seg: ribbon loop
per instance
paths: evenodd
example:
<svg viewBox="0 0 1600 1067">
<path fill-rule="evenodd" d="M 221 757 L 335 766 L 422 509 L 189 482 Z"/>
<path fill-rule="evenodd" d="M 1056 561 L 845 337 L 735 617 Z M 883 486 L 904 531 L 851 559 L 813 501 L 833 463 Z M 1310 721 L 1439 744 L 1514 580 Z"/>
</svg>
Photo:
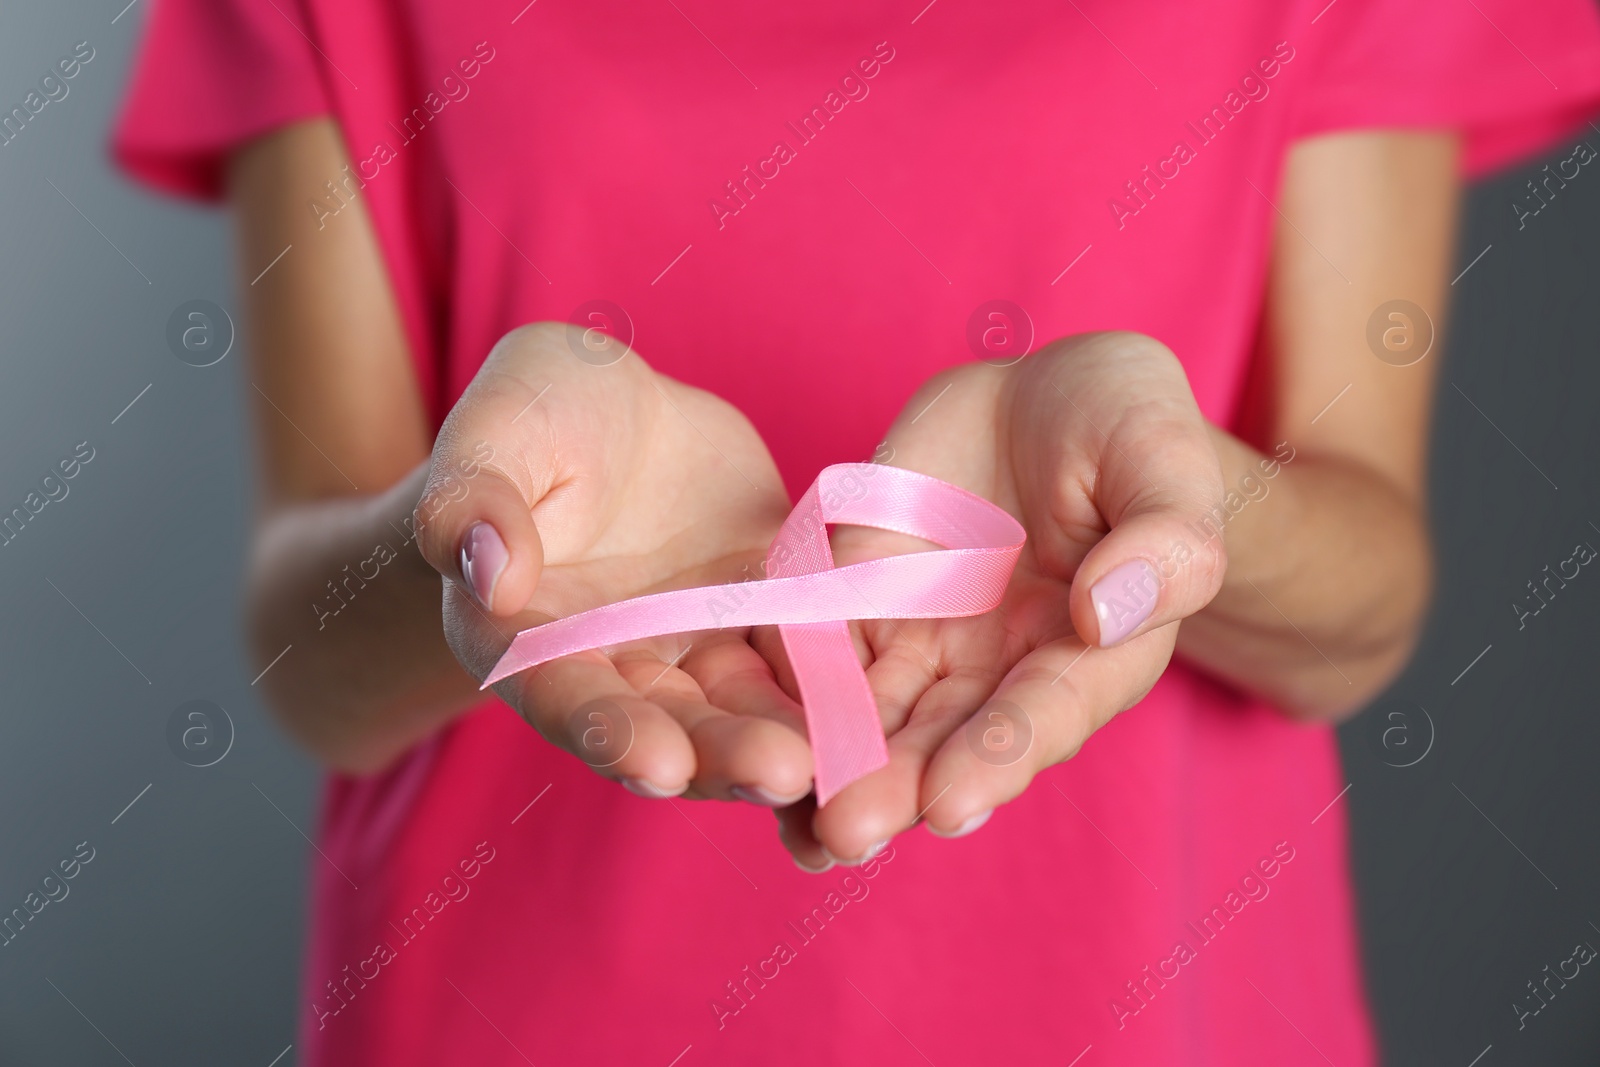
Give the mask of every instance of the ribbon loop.
<svg viewBox="0 0 1600 1067">
<path fill-rule="evenodd" d="M 520 632 L 483 683 L 484 688 L 510 675 L 566 655 L 651 637 L 730 627 L 777 624 L 797 681 L 814 755 L 814 775 L 818 804 L 824 804 L 851 782 L 887 764 L 886 746 L 876 706 L 848 630 L 849 620 L 958 617 L 981 614 L 999 605 L 1026 537 L 1022 527 L 1003 509 L 958 487 L 909 470 L 870 463 L 826 467 L 788 516 L 768 551 L 764 580 L 667 591 L 597 608 Z M 943 547 L 836 567 L 826 531 L 830 523 L 867 526 L 913 536 Z"/>
</svg>

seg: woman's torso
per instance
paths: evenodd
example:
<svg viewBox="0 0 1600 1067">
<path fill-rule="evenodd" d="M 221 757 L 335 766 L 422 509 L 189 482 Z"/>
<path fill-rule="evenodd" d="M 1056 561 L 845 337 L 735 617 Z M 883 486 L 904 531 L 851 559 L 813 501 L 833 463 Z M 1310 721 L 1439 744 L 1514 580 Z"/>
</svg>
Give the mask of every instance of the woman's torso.
<svg viewBox="0 0 1600 1067">
<path fill-rule="evenodd" d="M 866 458 L 915 385 L 937 369 L 982 355 L 983 304 L 1006 300 L 1009 327 L 1040 339 L 1100 328 L 1143 330 L 1175 349 L 1210 419 L 1232 424 L 1254 345 L 1279 166 L 1305 89 L 1313 12 L 1302 4 L 1233 3 L 1226 10 L 1128 5 L 812 4 L 797 12 L 730 4 L 403 3 L 307 4 L 356 178 L 375 218 L 434 415 L 441 418 L 498 335 L 522 322 L 621 308 L 638 350 L 660 370 L 721 394 L 752 417 L 797 492 L 825 462 Z M 773 815 L 752 806 L 637 799 L 546 745 L 501 705 L 476 710 L 379 780 L 334 780 L 328 793 L 303 1020 L 309 1063 L 1009 1063 L 1092 1064 L 1310 1062 L 1314 1046 L 1345 1067 L 1373 1060 L 1357 968 L 1340 806 L 1311 822 L 1342 787 L 1329 733 L 1295 727 L 1177 665 L 1152 693 L 970 838 L 945 842 L 913 830 L 867 870 L 803 875 L 777 845 Z M 331 193 L 319 210 L 334 227 L 342 197 Z"/>
</svg>

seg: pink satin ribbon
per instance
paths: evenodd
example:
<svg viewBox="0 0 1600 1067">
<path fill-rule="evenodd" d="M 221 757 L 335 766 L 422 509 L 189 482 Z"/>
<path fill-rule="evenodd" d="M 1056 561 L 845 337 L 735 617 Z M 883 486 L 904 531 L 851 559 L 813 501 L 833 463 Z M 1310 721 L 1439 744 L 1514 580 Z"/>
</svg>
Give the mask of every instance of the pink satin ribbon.
<svg viewBox="0 0 1600 1067">
<path fill-rule="evenodd" d="M 1025 540 L 1025 530 L 1003 509 L 958 487 L 909 470 L 870 463 L 834 465 L 824 469 L 792 511 L 768 550 L 765 580 L 667 591 L 593 609 L 520 632 L 484 682 L 485 687 L 510 675 L 574 653 L 656 636 L 731 627 L 778 624 L 798 686 L 814 755 L 814 784 L 821 805 L 850 783 L 887 763 L 886 744 L 875 702 L 848 630 L 848 620 L 961 617 L 981 614 L 999 605 Z M 828 524 L 851 524 L 898 532 L 943 546 L 940 550 L 917 552 L 836 567 L 828 541 Z"/>
</svg>

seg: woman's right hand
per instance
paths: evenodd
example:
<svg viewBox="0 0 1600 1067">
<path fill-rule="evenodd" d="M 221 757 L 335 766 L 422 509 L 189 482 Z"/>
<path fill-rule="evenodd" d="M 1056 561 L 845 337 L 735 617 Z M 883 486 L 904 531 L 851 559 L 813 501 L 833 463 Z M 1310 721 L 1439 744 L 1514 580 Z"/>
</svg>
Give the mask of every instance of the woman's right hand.
<svg viewBox="0 0 1600 1067">
<path fill-rule="evenodd" d="M 783 483 L 757 432 L 732 405 L 656 373 L 636 354 L 599 332 L 547 323 L 520 328 L 499 341 L 444 423 L 434 448 L 428 483 L 415 517 L 423 557 L 445 577 L 443 613 L 447 642 L 465 668 L 481 680 L 520 629 L 654 591 L 759 577 L 766 549 L 790 509 Z M 668 637 L 573 655 L 512 676 L 493 687 L 540 735 L 641 795 L 741 799 L 772 806 L 793 802 L 810 791 L 812 768 L 801 712 L 739 630 Z"/>
</svg>

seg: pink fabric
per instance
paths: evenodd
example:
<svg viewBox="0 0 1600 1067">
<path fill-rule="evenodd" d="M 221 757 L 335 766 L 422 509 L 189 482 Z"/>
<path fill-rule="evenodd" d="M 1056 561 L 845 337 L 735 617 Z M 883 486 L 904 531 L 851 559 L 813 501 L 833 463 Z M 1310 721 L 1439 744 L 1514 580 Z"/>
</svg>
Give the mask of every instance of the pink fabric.
<svg viewBox="0 0 1600 1067">
<path fill-rule="evenodd" d="M 876 706 L 846 623 L 853 619 L 945 618 L 982 614 L 1000 604 L 1026 536 L 1020 524 L 1002 509 L 956 486 L 908 470 L 871 464 L 835 464 L 824 469 L 782 525 L 766 557 L 767 578 L 739 585 L 677 589 L 608 605 L 520 632 L 484 681 L 484 688 L 505 677 L 569 654 L 645 638 L 720 628 L 778 624 L 805 708 L 819 806 L 853 781 L 887 764 L 888 758 Z M 941 551 L 910 553 L 835 568 L 827 528 L 832 523 L 887 529 L 943 546 Z"/>
<path fill-rule="evenodd" d="M 1024 307 L 1040 340 L 1105 327 L 1149 332 L 1180 355 L 1207 417 L 1234 427 L 1258 328 L 1278 174 L 1294 138 L 1373 125 L 1464 129 L 1475 171 L 1571 130 L 1600 94 L 1600 30 L 1589 0 L 1550 0 L 1533 19 L 1513 0 L 1226 0 L 1213 4 L 814 0 L 806 5 L 452 0 L 157 0 L 116 145 L 119 160 L 147 180 L 187 194 L 214 195 L 227 148 L 293 118 L 331 112 L 342 127 L 386 256 L 432 415 L 440 419 L 503 331 L 605 298 L 628 310 L 638 347 L 659 369 L 726 397 L 753 418 L 795 491 L 829 463 L 865 458 L 919 381 L 972 355 L 966 328 L 976 307 L 997 297 Z M 776 846 L 772 815 L 749 806 L 644 801 L 545 744 L 500 704 L 485 704 L 383 777 L 332 780 L 325 800 L 299 1047 L 309 1065 L 478 1063 L 879 1064 L 1207 1064 L 1323 1062 L 1358 1067 L 1375 1059 L 1356 949 L 1340 771 L 1329 731 L 1302 727 L 1177 663 L 1148 696 L 969 838 L 939 842 L 917 829 L 860 872 L 803 876 Z M 328 227 L 340 202 L 321 189 L 304 194 Z"/>
</svg>

